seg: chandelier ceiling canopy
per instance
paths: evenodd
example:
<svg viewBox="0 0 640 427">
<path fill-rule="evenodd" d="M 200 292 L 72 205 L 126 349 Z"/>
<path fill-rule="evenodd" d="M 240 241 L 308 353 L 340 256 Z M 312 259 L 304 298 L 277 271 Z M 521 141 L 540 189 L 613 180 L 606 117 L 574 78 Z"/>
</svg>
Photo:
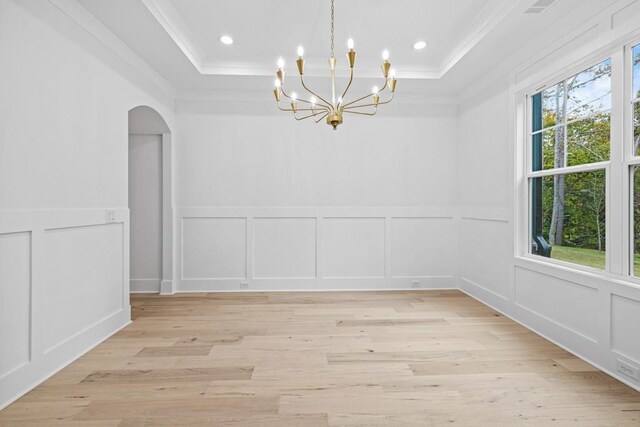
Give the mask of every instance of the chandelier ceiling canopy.
<svg viewBox="0 0 640 427">
<path fill-rule="evenodd" d="M 277 105 L 281 111 L 292 112 L 295 119 L 299 121 L 311 118 L 317 123 L 326 118 L 326 123 L 332 126 L 334 130 L 343 122 L 343 114 L 354 114 L 372 116 L 376 114 L 379 105 L 390 103 L 393 99 L 396 86 L 395 70 L 391 68 L 389 60 L 389 53 L 386 49 L 382 54 L 383 62 L 381 66 L 384 82 L 381 88 L 374 86 L 369 94 L 347 102 L 346 96 L 353 81 L 356 55 L 353 39 L 349 39 L 347 45 L 348 49 L 347 56 L 349 67 L 349 81 L 341 95 L 336 98 L 335 69 L 337 60 L 334 55 L 334 20 L 335 13 L 334 0 L 331 0 L 331 49 L 329 63 L 331 86 L 331 98 L 330 102 L 309 88 L 304 81 L 304 50 L 302 46 L 298 46 L 296 63 L 302 88 L 312 96 L 307 100 L 298 97 L 295 92 L 288 93 L 285 89 L 285 80 L 284 61 L 281 57 L 278 61 L 274 93 Z M 280 104 L 283 97 L 290 100 L 290 108 L 283 108 Z M 380 96 L 387 88 L 390 93 L 388 99 L 382 101 Z M 304 104 L 301 109 L 298 103 Z"/>
</svg>

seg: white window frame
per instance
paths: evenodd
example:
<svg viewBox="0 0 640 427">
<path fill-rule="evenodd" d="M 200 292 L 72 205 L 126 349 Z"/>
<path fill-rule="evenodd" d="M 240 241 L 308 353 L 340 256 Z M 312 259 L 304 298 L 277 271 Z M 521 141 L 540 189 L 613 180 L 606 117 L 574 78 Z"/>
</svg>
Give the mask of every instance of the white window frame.
<svg viewBox="0 0 640 427">
<path fill-rule="evenodd" d="M 640 103 L 640 97 L 633 99 L 633 47 L 640 45 L 640 36 L 629 42 L 624 45 L 624 69 L 623 94 L 622 101 L 624 108 L 623 117 L 624 123 L 624 127 L 622 131 L 624 135 L 623 172 L 624 179 L 623 186 L 626 202 L 623 213 L 623 221 L 626 226 L 627 239 L 624 239 L 623 246 L 623 254 L 626 253 L 623 257 L 622 269 L 634 283 L 640 284 L 640 277 L 633 276 L 634 250 L 634 240 L 635 240 L 633 223 L 634 219 L 633 210 L 634 212 L 633 199 L 634 192 L 632 180 L 634 178 L 630 172 L 631 166 L 640 165 L 640 155 L 635 156 L 633 151 L 634 145 L 633 109 L 634 103 Z"/>
<path fill-rule="evenodd" d="M 612 104 L 609 112 L 611 116 L 611 143 L 613 147 L 614 97 L 614 59 L 612 54 L 606 52 L 588 59 L 547 79 L 543 85 L 539 85 L 534 89 L 528 89 L 524 96 L 524 112 L 526 119 L 525 132 L 525 158 L 526 208 L 527 219 L 526 240 L 526 249 L 522 252 L 522 256 L 538 261 L 567 268 L 575 269 L 597 274 L 610 273 L 610 237 L 611 233 L 610 220 L 611 192 L 611 165 L 614 155 L 612 146 L 610 153 L 610 159 L 607 161 L 535 171 L 532 168 L 532 114 L 531 107 L 532 97 L 548 88 L 552 87 L 581 72 L 606 60 L 611 58 Z M 531 253 L 532 241 L 531 237 L 532 217 L 531 188 L 533 179 L 565 174 L 592 171 L 603 170 L 605 174 L 606 189 L 605 228 L 605 266 L 604 270 L 565 261 L 540 256 Z M 562 125 L 564 126 L 573 121 L 567 121 Z"/>
<path fill-rule="evenodd" d="M 640 156 L 632 157 L 633 138 L 632 105 L 632 48 L 640 43 L 640 36 L 627 43 L 613 43 L 550 75 L 512 93 L 514 101 L 516 146 L 514 156 L 516 161 L 514 172 L 516 195 L 514 202 L 514 237 L 514 257 L 543 266 L 581 273 L 596 277 L 613 279 L 619 282 L 640 286 L 640 277 L 632 277 L 633 255 L 633 202 L 630 169 L 631 165 L 640 165 Z M 612 70 L 611 121 L 611 149 L 609 161 L 592 164 L 566 167 L 542 171 L 532 172 L 531 115 L 531 96 L 611 57 Z M 531 179 L 535 177 L 586 171 L 605 169 L 606 189 L 606 255 L 605 270 L 598 269 L 564 261 L 539 256 L 531 253 Z"/>
</svg>

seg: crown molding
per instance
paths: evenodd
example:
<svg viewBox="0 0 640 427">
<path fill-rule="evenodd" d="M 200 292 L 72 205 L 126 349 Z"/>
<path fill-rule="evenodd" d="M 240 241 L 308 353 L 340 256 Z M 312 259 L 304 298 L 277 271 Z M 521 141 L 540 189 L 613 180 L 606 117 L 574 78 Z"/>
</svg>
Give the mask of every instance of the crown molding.
<svg viewBox="0 0 640 427">
<path fill-rule="evenodd" d="M 206 58 L 204 54 L 204 50 L 194 39 L 178 12 L 169 0 L 140 0 L 165 31 L 173 40 L 185 56 L 199 73 L 205 75 L 254 76 L 273 76 L 273 69 L 265 67 L 263 63 L 256 62 L 242 63 L 227 63 Z M 395 65 L 402 70 L 397 76 L 404 79 L 441 79 L 479 43 L 514 9 L 520 5 L 527 3 L 531 0 L 501 0 L 498 4 L 485 5 L 481 11 L 473 18 L 468 31 L 462 32 L 460 40 L 439 66 L 432 68 L 417 69 L 410 66 L 404 66 L 400 63 Z M 305 75 L 312 77 L 324 76 L 327 68 L 314 65 L 324 63 L 325 59 L 317 60 L 308 57 L 305 69 Z M 359 72 L 362 77 L 379 77 L 378 64 L 366 64 L 361 67 Z"/>
<path fill-rule="evenodd" d="M 504 19 L 512 12 L 524 3 L 529 4 L 530 0 L 522 0 L 518 1 L 508 0 L 502 0 L 500 4 L 491 8 L 487 5 L 474 17 L 474 21 L 478 22 L 466 37 L 463 37 L 461 41 L 456 45 L 449 56 L 444 61 L 439 70 L 441 78 L 445 75 L 458 63 L 477 45 Z"/>
<path fill-rule="evenodd" d="M 201 74 L 208 74 L 203 67 L 204 57 L 203 50 L 193 42 L 188 28 L 173 5 L 168 0 L 140 0 L 164 30 L 172 39 L 187 58 Z"/>
<path fill-rule="evenodd" d="M 640 37 L 640 33 L 634 20 L 632 19 L 616 25 L 614 18 L 626 12 L 634 4 L 640 12 L 640 2 L 636 0 L 618 0 L 613 4 L 604 8 L 587 19 L 573 25 L 560 25 L 553 31 L 547 31 L 542 39 L 532 40 L 517 52 L 513 53 L 501 61 L 488 73 L 478 79 L 471 85 L 461 90 L 458 95 L 458 101 L 461 105 L 467 102 L 472 101 L 487 88 L 501 79 L 510 84 L 521 88 L 546 75 L 553 74 L 553 70 L 561 69 L 586 58 L 593 54 L 635 37 Z M 536 44 L 545 46 L 537 49 Z"/>
<path fill-rule="evenodd" d="M 51 4 L 94 38 L 100 42 L 110 51 L 127 64 L 136 72 L 141 75 L 154 86 L 166 95 L 174 99 L 177 92 L 175 88 L 154 69 L 143 60 L 127 45 L 112 32 L 94 16 L 75 0 L 49 0 L 50 5 Z"/>
</svg>

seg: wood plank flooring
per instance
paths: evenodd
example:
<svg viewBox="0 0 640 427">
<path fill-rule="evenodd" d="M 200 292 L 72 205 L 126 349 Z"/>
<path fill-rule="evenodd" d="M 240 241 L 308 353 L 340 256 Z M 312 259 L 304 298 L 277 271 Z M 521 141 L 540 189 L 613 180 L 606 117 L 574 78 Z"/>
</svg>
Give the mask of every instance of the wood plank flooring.
<svg viewBox="0 0 640 427">
<path fill-rule="evenodd" d="M 457 291 L 416 291 L 408 292 L 187 294 L 169 297 L 140 295 L 132 298 L 134 322 L 1 412 L 1 426 L 123 426 L 154 425 L 315 426 L 640 426 L 640 394 L 510 320 Z"/>
</svg>

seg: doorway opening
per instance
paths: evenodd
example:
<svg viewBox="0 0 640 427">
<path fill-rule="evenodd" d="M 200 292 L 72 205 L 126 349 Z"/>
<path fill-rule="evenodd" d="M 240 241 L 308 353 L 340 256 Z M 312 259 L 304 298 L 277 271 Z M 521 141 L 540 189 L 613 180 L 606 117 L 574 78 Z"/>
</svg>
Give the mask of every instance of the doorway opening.
<svg viewBox="0 0 640 427">
<path fill-rule="evenodd" d="M 171 131 L 162 116 L 155 110 L 146 106 L 138 106 L 129 111 L 128 137 L 128 203 L 130 215 L 130 257 L 130 293 L 156 293 L 173 294 L 173 222 L 171 173 Z"/>
</svg>

